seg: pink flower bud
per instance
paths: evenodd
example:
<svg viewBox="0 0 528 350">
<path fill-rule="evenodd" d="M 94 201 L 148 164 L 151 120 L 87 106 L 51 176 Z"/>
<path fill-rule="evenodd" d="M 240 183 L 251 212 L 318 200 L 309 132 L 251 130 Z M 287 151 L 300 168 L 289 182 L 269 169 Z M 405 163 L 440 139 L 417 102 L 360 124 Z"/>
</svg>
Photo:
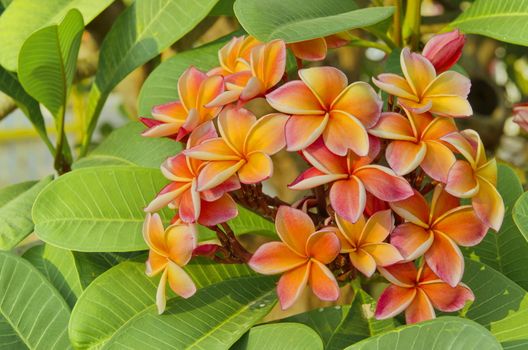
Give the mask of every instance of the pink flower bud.
<svg viewBox="0 0 528 350">
<path fill-rule="evenodd" d="M 203 244 L 194 249 L 193 254 L 193 256 L 202 256 L 211 257 L 215 254 L 219 247 L 218 245 L 214 244 Z"/>
<path fill-rule="evenodd" d="M 457 29 L 453 30 L 453 31 L 433 36 L 426 44 L 423 50 L 422 54 L 432 63 L 436 70 L 437 74 L 439 74 L 451 68 L 460 58 L 465 41 L 465 36 Z"/>
<path fill-rule="evenodd" d="M 528 132 L 528 103 L 522 103 L 514 105 L 513 109 L 513 113 L 514 117 L 513 121 L 526 131 Z"/>
</svg>

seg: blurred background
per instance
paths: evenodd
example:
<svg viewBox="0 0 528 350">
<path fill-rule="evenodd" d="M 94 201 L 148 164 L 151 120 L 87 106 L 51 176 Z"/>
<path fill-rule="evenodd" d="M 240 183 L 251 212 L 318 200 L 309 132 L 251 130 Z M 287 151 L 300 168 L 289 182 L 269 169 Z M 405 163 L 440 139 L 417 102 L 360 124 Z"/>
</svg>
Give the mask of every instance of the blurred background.
<svg viewBox="0 0 528 350">
<path fill-rule="evenodd" d="M 475 129 L 480 133 L 489 153 L 496 155 L 498 159 L 513 164 L 523 173 L 528 167 L 527 135 L 512 120 L 512 104 L 528 100 L 528 52 L 525 47 L 507 44 L 480 36 L 469 35 L 460 64 L 473 82 L 469 99 L 476 114 L 471 118 L 459 121 L 461 127 Z M 94 140 L 98 143 L 113 130 L 138 117 L 137 102 L 142 84 L 159 62 L 188 49 L 214 40 L 240 28 L 235 18 L 226 14 L 230 14 L 229 1 L 221 2 L 222 8 L 215 9 L 216 16 L 208 16 L 192 31 L 160 55 L 135 71 L 119 84 L 105 104 Z M 0 92 L 0 187 L 25 180 L 38 179 L 53 172 L 53 160 L 28 121 L 10 98 Z M 99 45 L 118 15 L 129 5 L 130 1 L 118 0 L 91 22 L 83 36 L 77 69 L 76 80 L 66 118 L 68 136 L 74 145 L 79 143 L 80 127 L 84 123 L 82 116 L 90 83 L 96 71 Z M 371 76 L 381 73 L 385 65 L 386 55 L 378 49 L 355 46 L 346 46 L 329 52 L 326 60 L 317 65 L 333 65 L 341 68 L 348 74 L 350 81 L 359 80 L 368 81 Z M 424 0 L 422 7 L 422 43 L 470 5 L 471 1 L 441 0 Z M 287 200 L 293 200 L 293 193 L 287 192 L 284 185 L 293 179 L 302 166 L 285 154 L 279 154 L 278 171 L 268 185 L 268 190 L 282 189 L 277 193 Z M 50 135 L 55 136 L 50 114 L 43 110 L 47 121 Z M 11 0 L 0 0 L 0 11 L 8 5 Z M 358 31 L 352 34 L 362 37 L 369 37 L 369 33 Z M 374 2 L 391 5 L 391 0 Z M 252 108 L 259 109 L 258 101 Z"/>
</svg>

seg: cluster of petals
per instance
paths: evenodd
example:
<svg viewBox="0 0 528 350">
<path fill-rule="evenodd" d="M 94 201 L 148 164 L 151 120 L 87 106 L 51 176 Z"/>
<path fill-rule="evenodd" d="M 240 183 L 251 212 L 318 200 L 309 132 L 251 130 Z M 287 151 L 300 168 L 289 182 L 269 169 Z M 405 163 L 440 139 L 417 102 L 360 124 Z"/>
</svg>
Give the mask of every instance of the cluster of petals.
<svg viewBox="0 0 528 350">
<path fill-rule="evenodd" d="M 338 48 L 346 45 L 353 37 L 347 32 L 342 32 L 336 34 L 330 35 L 323 38 L 315 38 L 313 39 L 287 44 L 296 58 L 303 60 L 310 61 L 320 61 L 325 59 L 327 55 L 328 49 Z"/>
</svg>

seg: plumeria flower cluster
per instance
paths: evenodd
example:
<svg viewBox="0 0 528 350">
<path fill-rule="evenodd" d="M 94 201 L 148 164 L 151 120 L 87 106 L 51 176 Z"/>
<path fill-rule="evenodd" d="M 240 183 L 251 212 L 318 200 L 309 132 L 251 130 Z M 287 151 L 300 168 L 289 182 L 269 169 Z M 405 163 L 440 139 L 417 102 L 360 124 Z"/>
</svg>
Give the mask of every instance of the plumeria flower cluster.
<svg viewBox="0 0 528 350">
<path fill-rule="evenodd" d="M 388 285 L 379 298 L 375 315 L 380 320 L 405 312 L 407 324 L 435 318 L 435 309 L 445 312 L 457 311 L 475 296 L 463 282 L 464 260 L 460 248 L 478 244 L 490 229 L 497 231 L 503 220 L 504 204 L 497 190 L 497 166 L 495 160 L 487 158 L 482 141 L 474 130 L 458 130 L 455 119 L 471 116 L 472 110 L 467 98 L 470 88 L 470 79 L 450 69 L 460 57 L 465 38 L 457 31 L 432 37 L 421 54 L 403 48 L 400 59 L 402 74 L 384 73 L 372 79 L 374 86 L 364 82 L 349 82 L 345 74 L 337 68 L 325 66 L 298 69 L 296 79 L 288 79 L 295 73 L 286 71 L 287 50 L 291 50 L 299 62 L 323 60 L 328 49 L 345 44 L 350 39 L 347 33 L 287 45 L 279 39 L 264 44 L 251 36 L 235 37 L 218 51 L 219 66 L 205 73 L 191 66 L 178 80 L 179 100 L 152 108 L 152 118 L 142 118 L 146 137 L 166 137 L 182 143 L 184 149 L 163 163 L 160 169 L 169 182 L 145 209 L 147 213 L 143 234 L 150 248 L 147 275 L 162 274 L 156 301 L 160 312 L 164 310 L 166 281 L 175 293 L 184 298 L 191 297 L 197 289 L 184 267 L 194 255 L 203 255 L 224 263 L 246 263 L 257 273 L 279 276 L 277 293 L 282 309 L 293 306 L 307 285 L 320 300 L 336 301 L 340 294 L 340 283 L 359 277 L 366 283 L 377 272 L 387 280 Z M 274 175 L 273 155 L 281 151 L 291 152 L 305 161 L 307 167 L 288 187 L 304 196 L 293 205 L 263 193 L 262 182 Z M 251 254 L 239 243 L 229 226 L 229 221 L 238 215 L 238 204 L 274 222 L 278 239 L 261 245 Z M 196 225 L 206 226 L 218 234 L 218 243 L 198 245 Z M 256 99 L 264 100 L 275 112 L 257 117 L 247 103 Z M 157 212 L 166 207 L 174 210 L 175 216 L 165 230 Z M 384 107 L 381 92 L 388 97 Z"/>
</svg>

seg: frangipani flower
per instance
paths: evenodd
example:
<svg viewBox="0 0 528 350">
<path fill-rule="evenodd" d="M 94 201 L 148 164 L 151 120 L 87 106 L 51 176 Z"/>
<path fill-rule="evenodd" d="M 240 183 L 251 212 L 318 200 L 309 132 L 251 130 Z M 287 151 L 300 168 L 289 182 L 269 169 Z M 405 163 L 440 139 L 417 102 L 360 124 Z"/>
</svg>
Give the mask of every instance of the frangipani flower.
<svg viewBox="0 0 528 350">
<path fill-rule="evenodd" d="M 413 196 L 401 201 L 390 203 L 391 208 L 401 217 L 407 221 L 396 227 L 391 235 L 391 244 L 396 247 L 407 261 L 416 259 L 423 255 L 430 268 L 444 281 L 454 287 L 461 281 L 464 269 L 464 260 L 461 252 L 457 244 L 463 246 L 472 246 L 478 244 L 486 234 L 487 228 L 477 216 L 470 205 L 459 206 L 459 200 L 445 192 L 442 185 L 437 185 L 433 193 L 430 208 L 423 196 L 416 189 Z"/>
<path fill-rule="evenodd" d="M 464 131 L 452 133 L 441 138 L 452 145 L 464 156 L 467 161 L 461 160 L 457 160 L 449 171 L 446 187 L 446 191 L 459 198 L 472 198 L 472 204 L 475 211 L 479 218 L 488 226 L 498 231 L 503 221 L 505 210 L 501 196 L 495 187 L 497 182 L 497 167 L 495 159 L 487 160 L 483 144 L 477 132 L 473 130 L 462 130 Z"/>
<path fill-rule="evenodd" d="M 444 312 L 453 312 L 462 309 L 466 302 L 474 300 L 474 296 L 469 287 L 462 283 L 460 283 L 455 286 L 451 286 L 439 279 L 426 263 L 418 271 L 413 262 L 408 262 L 385 267 L 380 267 L 379 270 L 384 277 L 392 284 L 385 289 L 378 300 L 375 315 L 376 319 L 385 319 L 393 317 L 397 315 L 405 310 L 406 323 L 409 324 L 420 322 L 436 318 L 434 308 Z"/>
<path fill-rule="evenodd" d="M 197 242 L 195 229 L 194 225 L 185 224 L 179 221 L 164 229 L 161 219 L 158 214 L 147 214 L 143 227 L 143 236 L 150 249 L 148 259 L 146 263 L 146 274 L 150 277 L 154 276 L 162 272 L 156 296 L 156 303 L 159 314 L 163 313 L 166 303 L 166 284 L 168 280 L 171 289 L 178 295 L 184 298 L 189 298 L 197 291 L 194 283 L 188 274 L 182 269 L 191 259 L 193 250 L 196 248 Z"/>
<path fill-rule="evenodd" d="M 362 215 L 356 223 L 352 223 L 336 214 L 335 218 L 339 229 L 335 231 L 341 243 L 341 253 L 348 253 L 351 261 L 355 268 L 362 272 L 366 276 L 370 278 L 375 271 L 377 266 L 389 266 L 404 259 L 399 252 L 394 246 L 383 242 L 394 228 L 394 220 L 390 210 L 378 211 L 367 220 Z"/>
<path fill-rule="evenodd" d="M 227 192 L 240 188 L 240 183 L 236 177 L 231 177 L 209 190 L 200 192 L 197 188 L 197 179 L 200 169 L 204 165 L 202 161 L 188 158 L 181 153 L 173 157 L 168 158 L 161 166 L 161 171 L 171 182 L 160 191 L 155 199 L 144 210 L 148 212 L 154 212 L 168 205 L 170 208 L 179 210 L 178 214 L 182 221 L 189 223 L 198 222 L 203 225 L 209 226 L 228 221 L 236 216 L 238 212 L 236 204 Z M 194 130 L 188 139 L 187 146 L 192 147 L 217 136 L 216 131 L 212 122 L 207 122 Z"/>
<path fill-rule="evenodd" d="M 428 59 L 432 63 L 436 70 L 436 73 L 439 74 L 449 69 L 458 61 L 462 54 L 462 50 L 465 43 L 465 37 L 457 28 L 452 31 L 436 35 L 435 35 L 427 42 L 421 54 Z"/>
<path fill-rule="evenodd" d="M 237 173 L 241 183 L 252 184 L 263 181 L 271 176 L 273 172 L 273 163 L 270 156 L 276 153 L 284 147 L 285 143 L 283 130 L 288 116 L 276 113 L 267 115 L 257 119 L 249 110 L 229 108 L 223 111 L 218 120 L 218 124 L 221 137 L 207 140 L 183 152 L 189 157 L 210 162 L 200 169 L 197 184 L 198 192 L 211 189 L 223 183 Z"/>
<path fill-rule="evenodd" d="M 353 38 L 348 32 L 342 32 L 322 38 L 317 38 L 288 44 L 288 46 L 292 51 L 295 57 L 303 60 L 312 61 L 320 61 L 325 59 L 327 54 L 328 49 L 337 48 L 344 46 Z"/>
<path fill-rule="evenodd" d="M 437 76 L 435 69 L 431 62 L 421 55 L 416 53 L 412 53 L 405 47 L 401 53 L 401 65 L 404 77 L 390 73 L 380 74 L 377 79 L 373 78 L 374 84 L 391 95 L 398 97 L 398 103 L 405 108 L 417 114 L 428 112 L 447 117 L 466 117 L 472 115 L 472 109 L 467 99 L 471 84 L 469 79 L 459 73 L 451 71 L 444 72 Z"/>
<path fill-rule="evenodd" d="M 366 196 L 367 192 L 384 201 L 398 201 L 413 195 L 412 188 L 404 178 L 395 174 L 391 169 L 378 165 L 370 164 L 379 152 L 379 141 L 372 137 L 370 143 L 370 155 L 360 158 L 350 151 L 346 157 L 335 155 L 326 147 L 320 139 L 302 151 L 303 155 L 313 167 L 303 172 L 288 188 L 296 190 L 303 190 L 313 188 L 324 184 L 331 183 L 329 197 L 331 205 L 338 215 L 352 222 L 356 222 L 362 215 L 366 205 Z"/>
<path fill-rule="evenodd" d="M 339 253 L 340 247 L 339 239 L 332 231 L 326 230 L 315 231 L 314 224 L 308 215 L 302 211 L 285 206 L 281 206 L 278 211 L 275 222 L 277 232 L 282 242 L 274 242 L 266 243 L 259 247 L 249 262 L 249 266 L 258 273 L 269 275 L 283 273 L 278 283 L 277 292 L 282 309 L 285 310 L 294 304 L 307 284 L 309 285 L 315 295 L 321 300 L 334 301 L 339 297 L 339 286 L 333 274 L 325 265 L 333 261 Z"/>
<path fill-rule="evenodd" d="M 291 81 L 278 88 L 266 96 L 268 103 L 277 110 L 291 115 L 286 125 L 286 142 L 288 151 L 296 151 L 306 148 L 322 135 L 325 145 L 335 154 L 345 156 L 350 149 L 358 155 L 365 156 L 369 149 L 369 142 L 367 129 L 375 125 L 379 118 L 382 106 L 382 102 L 373 89 L 365 82 L 356 82 L 347 86 L 348 80 L 344 73 L 334 67 L 315 67 L 299 70 L 300 80 Z"/>
<path fill-rule="evenodd" d="M 218 56 L 220 64 L 220 67 L 214 69 L 209 72 L 209 75 L 218 74 L 224 76 L 244 71 L 251 71 L 250 62 L 250 54 L 252 49 L 257 46 L 263 44 L 252 36 L 241 36 L 239 37 L 234 37 L 218 51 Z"/>
<path fill-rule="evenodd" d="M 424 172 L 436 181 L 447 182 L 447 174 L 456 159 L 452 151 L 439 139 L 443 136 L 457 130 L 455 123 L 451 118 L 435 117 L 428 113 L 418 115 L 407 111 L 407 118 L 398 113 L 390 112 L 382 113 L 381 117 L 376 126 L 369 130 L 369 133 L 381 138 L 395 140 L 389 144 L 386 150 L 386 159 L 392 169 L 399 175 L 406 175 L 421 165 Z"/>
<path fill-rule="evenodd" d="M 250 52 L 250 70 L 243 70 L 226 76 L 225 81 L 226 91 L 218 96 L 206 106 L 223 106 L 238 100 L 245 102 L 260 96 L 264 96 L 266 92 L 278 83 L 282 78 L 284 74 L 286 65 L 286 49 L 284 41 L 280 40 L 274 40 L 268 43 L 257 45 L 252 48 Z"/>
<path fill-rule="evenodd" d="M 200 125 L 207 121 L 211 120 L 219 114 L 221 108 L 217 107 L 204 107 L 224 91 L 224 83 L 223 78 L 219 75 L 209 76 L 193 67 L 189 67 L 180 77 L 178 81 L 178 89 L 180 100 L 156 106 L 152 110 L 152 115 L 153 119 L 141 118 L 142 122 L 149 128 L 141 135 L 151 137 L 171 137 L 180 140 Z"/>
</svg>

